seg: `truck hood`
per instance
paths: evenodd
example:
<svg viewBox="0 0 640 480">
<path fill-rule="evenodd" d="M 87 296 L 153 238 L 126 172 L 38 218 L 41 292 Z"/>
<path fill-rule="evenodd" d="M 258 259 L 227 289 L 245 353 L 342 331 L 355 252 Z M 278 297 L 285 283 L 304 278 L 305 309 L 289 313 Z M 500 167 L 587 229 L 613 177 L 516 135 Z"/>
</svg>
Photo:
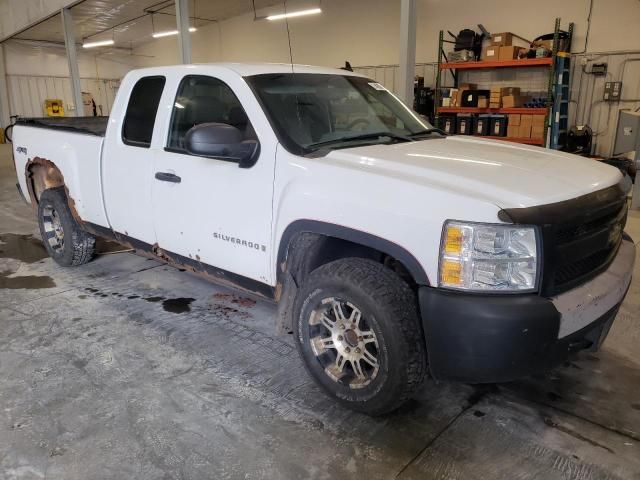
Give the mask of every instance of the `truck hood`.
<svg viewBox="0 0 640 480">
<path fill-rule="evenodd" d="M 501 208 L 525 207 L 556 202 L 573 198 L 614 185 L 622 179 L 621 173 L 615 168 L 590 159 L 553 150 L 494 140 L 460 136 L 453 136 L 420 141 L 385 145 L 384 144 L 331 151 L 323 160 L 345 167 L 357 169 L 435 188 L 444 189 L 480 200 L 488 201 Z"/>
</svg>

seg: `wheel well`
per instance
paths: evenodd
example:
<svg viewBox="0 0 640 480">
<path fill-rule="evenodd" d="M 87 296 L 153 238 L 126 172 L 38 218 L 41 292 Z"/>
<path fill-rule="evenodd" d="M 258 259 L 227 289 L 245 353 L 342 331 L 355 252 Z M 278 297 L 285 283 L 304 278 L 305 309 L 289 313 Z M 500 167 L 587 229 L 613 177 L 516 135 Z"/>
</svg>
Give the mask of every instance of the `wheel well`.
<svg viewBox="0 0 640 480">
<path fill-rule="evenodd" d="M 25 169 L 25 173 L 27 184 L 29 194 L 34 205 L 38 203 L 41 195 L 43 191 L 52 188 L 65 186 L 64 177 L 60 171 L 54 163 L 46 159 L 37 157 L 27 163 Z"/>
<path fill-rule="evenodd" d="M 373 247 L 333 236 L 307 232 L 302 232 L 295 235 L 288 244 L 286 258 L 280 266 L 282 272 L 289 271 L 299 286 L 312 271 L 323 265 L 336 260 L 353 257 L 369 259 L 383 264 L 395 272 L 413 288 L 418 284 L 403 262 L 391 255 Z"/>
</svg>

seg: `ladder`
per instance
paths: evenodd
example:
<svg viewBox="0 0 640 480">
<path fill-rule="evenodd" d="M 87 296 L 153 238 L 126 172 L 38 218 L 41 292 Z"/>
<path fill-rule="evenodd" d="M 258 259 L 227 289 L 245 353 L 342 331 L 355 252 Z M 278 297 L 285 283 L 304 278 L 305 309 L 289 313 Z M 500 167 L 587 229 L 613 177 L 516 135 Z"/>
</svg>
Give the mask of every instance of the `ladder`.
<svg viewBox="0 0 640 480">
<path fill-rule="evenodd" d="M 550 130 L 549 140 L 548 148 L 559 150 L 566 145 L 568 129 L 569 99 L 570 101 L 570 57 L 568 53 L 562 52 L 558 52 L 556 57 L 553 75 L 552 96 L 552 105 L 549 122 Z"/>
</svg>

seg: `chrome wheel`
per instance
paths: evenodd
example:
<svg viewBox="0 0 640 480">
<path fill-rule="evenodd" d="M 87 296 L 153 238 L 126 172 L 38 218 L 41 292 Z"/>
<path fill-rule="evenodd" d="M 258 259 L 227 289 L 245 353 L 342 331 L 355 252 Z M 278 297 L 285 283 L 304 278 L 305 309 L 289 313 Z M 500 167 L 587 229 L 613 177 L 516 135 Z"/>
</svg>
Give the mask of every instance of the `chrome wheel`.
<svg viewBox="0 0 640 480">
<path fill-rule="evenodd" d="M 380 367 L 378 358 L 379 350 L 378 342 L 375 334 L 359 309 L 351 303 L 333 297 L 322 300 L 321 304 L 311 312 L 309 319 L 309 340 L 314 354 L 323 367 L 326 375 L 334 381 L 348 386 L 353 389 L 367 387 L 376 377 Z"/>
<path fill-rule="evenodd" d="M 46 238 L 45 239 L 54 251 L 61 251 L 64 247 L 64 231 L 61 220 L 55 209 L 51 206 L 47 206 L 42 209 L 43 221 L 43 225 Z"/>
</svg>

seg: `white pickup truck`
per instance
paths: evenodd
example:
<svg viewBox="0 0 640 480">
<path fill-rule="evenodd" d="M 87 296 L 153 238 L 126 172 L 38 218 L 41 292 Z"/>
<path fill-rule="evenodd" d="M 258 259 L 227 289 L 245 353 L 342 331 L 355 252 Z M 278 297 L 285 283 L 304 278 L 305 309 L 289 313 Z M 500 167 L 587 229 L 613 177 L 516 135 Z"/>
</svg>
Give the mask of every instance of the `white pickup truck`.
<svg viewBox="0 0 640 480">
<path fill-rule="evenodd" d="M 473 137 L 442 135 L 377 82 L 348 71 L 302 66 L 263 64 L 210 64 L 143 69 L 129 73 L 123 81 L 109 119 L 22 120 L 14 129 L 14 158 L 21 192 L 37 211 L 41 232 L 50 255 L 61 265 L 78 265 L 91 260 L 96 235 L 113 239 L 165 260 L 278 302 L 277 328 L 293 332 L 303 363 L 318 385 L 349 407 L 372 415 L 392 411 L 418 389 L 427 373 L 438 379 L 475 383 L 508 381 L 553 367 L 577 350 L 598 348 L 606 336 L 630 284 L 635 256 L 634 244 L 625 232 L 627 184 L 617 169 L 583 158 L 545 149 Z"/>
</svg>

